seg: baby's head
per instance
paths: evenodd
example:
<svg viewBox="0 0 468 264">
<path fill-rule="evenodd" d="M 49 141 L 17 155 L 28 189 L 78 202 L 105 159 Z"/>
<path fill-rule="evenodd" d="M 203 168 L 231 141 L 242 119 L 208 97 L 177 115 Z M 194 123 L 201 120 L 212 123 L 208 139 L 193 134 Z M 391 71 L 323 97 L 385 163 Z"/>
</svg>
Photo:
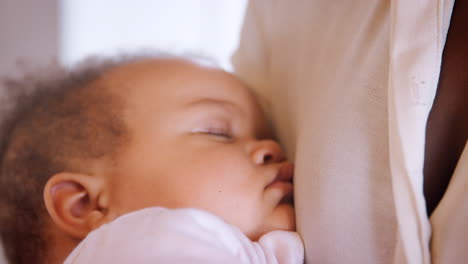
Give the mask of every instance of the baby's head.
<svg viewBox="0 0 468 264">
<path fill-rule="evenodd" d="M 4 128 L 6 141 L 0 152 L 1 231 L 7 255 L 18 263 L 40 258 L 51 261 L 61 260 L 91 231 L 125 213 L 152 206 L 175 208 L 191 207 L 206 210 L 236 226 L 253 240 L 271 230 L 294 230 L 294 210 L 288 201 L 292 194 L 292 165 L 286 162 L 279 145 L 273 140 L 265 118 L 252 93 L 235 77 L 221 70 L 179 58 L 164 58 L 141 59 L 113 64 L 72 75 L 65 79 L 48 83 L 52 88 L 41 89 L 22 99 L 21 105 Z"/>
</svg>

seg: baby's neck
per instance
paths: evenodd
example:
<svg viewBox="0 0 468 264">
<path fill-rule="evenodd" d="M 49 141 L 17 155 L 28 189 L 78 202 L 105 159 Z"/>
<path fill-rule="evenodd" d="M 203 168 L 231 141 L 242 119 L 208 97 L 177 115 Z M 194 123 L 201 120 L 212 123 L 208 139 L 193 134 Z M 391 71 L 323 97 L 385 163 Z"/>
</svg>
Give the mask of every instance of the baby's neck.
<svg viewBox="0 0 468 264">
<path fill-rule="evenodd" d="M 43 263 L 52 264 L 62 264 L 68 256 L 79 243 L 80 241 L 69 236 L 57 228 L 49 228 L 48 238 L 49 244 L 47 249 L 47 253 Z"/>
</svg>

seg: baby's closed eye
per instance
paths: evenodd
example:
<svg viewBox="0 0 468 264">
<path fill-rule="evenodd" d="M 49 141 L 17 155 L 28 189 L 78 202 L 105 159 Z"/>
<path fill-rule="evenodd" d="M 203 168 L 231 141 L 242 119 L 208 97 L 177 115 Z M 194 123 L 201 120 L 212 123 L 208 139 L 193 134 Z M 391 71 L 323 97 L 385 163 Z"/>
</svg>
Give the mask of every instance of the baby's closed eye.
<svg viewBox="0 0 468 264">
<path fill-rule="evenodd" d="M 192 130 L 192 134 L 193 133 L 212 136 L 225 138 L 227 139 L 231 139 L 234 137 L 231 125 L 228 121 L 224 121 L 218 120 L 220 121 L 208 122 L 207 122 L 199 127 L 196 128 Z"/>
</svg>

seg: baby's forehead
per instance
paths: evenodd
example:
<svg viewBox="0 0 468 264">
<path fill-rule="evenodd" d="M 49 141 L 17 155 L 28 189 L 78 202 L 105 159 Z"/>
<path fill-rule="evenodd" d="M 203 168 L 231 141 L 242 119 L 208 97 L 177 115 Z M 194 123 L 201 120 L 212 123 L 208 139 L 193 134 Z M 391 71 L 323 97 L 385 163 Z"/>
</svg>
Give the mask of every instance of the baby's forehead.
<svg viewBox="0 0 468 264">
<path fill-rule="evenodd" d="M 101 80 L 105 85 L 117 93 L 128 104 L 129 118 L 134 119 L 136 115 L 143 117 L 143 113 L 152 112 L 154 117 L 161 113 L 183 110 L 181 105 L 189 105 L 194 102 L 226 102 L 234 105 L 245 113 L 252 119 L 258 120 L 262 118 L 260 107 L 254 95 L 238 78 L 210 64 L 206 65 L 192 60 L 168 58 L 170 59 L 150 59 L 127 64 L 116 67 L 107 73 Z"/>
<path fill-rule="evenodd" d="M 134 61 L 122 63 L 104 72 L 95 80 L 89 84 L 97 89 L 103 89 L 112 94 L 122 98 L 125 102 L 133 94 L 141 90 L 143 93 L 145 87 L 151 86 L 154 87 L 161 87 L 159 84 L 169 77 L 174 75 L 176 71 L 180 71 L 184 67 L 185 61 L 178 59 L 141 59 Z"/>
<path fill-rule="evenodd" d="M 151 77 L 176 77 L 180 75 L 180 73 L 188 73 L 190 72 L 199 74 L 203 72 L 207 73 L 209 71 L 214 74 L 214 73 L 222 71 L 211 65 L 205 65 L 200 62 L 182 58 L 161 58 L 157 59 L 144 59 L 116 66 L 104 74 L 102 80 L 113 82 L 120 81 L 125 82 L 125 80 L 145 79 Z"/>
<path fill-rule="evenodd" d="M 244 85 L 234 76 L 216 67 L 212 64 L 208 64 L 182 58 L 164 58 L 160 59 L 145 59 L 117 66 L 102 75 L 96 82 L 107 88 L 113 93 L 126 98 L 139 98 L 143 96 L 163 96 L 167 98 L 176 95 L 180 96 L 195 95 L 209 95 L 210 93 L 217 94 L 225 92 L 235 94 L 242 94 L 246 93 Z"/>
</svg>

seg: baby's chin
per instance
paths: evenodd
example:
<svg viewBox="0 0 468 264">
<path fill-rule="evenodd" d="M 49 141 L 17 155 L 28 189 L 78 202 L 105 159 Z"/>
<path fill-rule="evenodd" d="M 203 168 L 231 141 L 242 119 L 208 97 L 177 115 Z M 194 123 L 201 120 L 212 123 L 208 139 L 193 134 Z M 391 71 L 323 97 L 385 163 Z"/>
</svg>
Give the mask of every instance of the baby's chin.
<svg viewBox="0 0 468 264">
<path fill-rule="evenodd" d="M 292 204 L 288 203 L 280 203 L 275 209 L 271 215 L 266 219 L 265 219 L 264 223 L 260 229 L 247 235 L 252 241 L 257 241 L 264 235 L 270 232 L 279 230 L 284 231 L 296 231 L 295 216 L 295 212 Z"/>
<path fill-rule="evenodd" d="M 275 209 L 268 222 L 271 230 L 268 230 L 268 232 L 275 230 L 294 231 L 296 230 L 295 211 L 293 206 L 288 200 L 287 202 L 283 202 L 278 205 Z"/>
</svg>

